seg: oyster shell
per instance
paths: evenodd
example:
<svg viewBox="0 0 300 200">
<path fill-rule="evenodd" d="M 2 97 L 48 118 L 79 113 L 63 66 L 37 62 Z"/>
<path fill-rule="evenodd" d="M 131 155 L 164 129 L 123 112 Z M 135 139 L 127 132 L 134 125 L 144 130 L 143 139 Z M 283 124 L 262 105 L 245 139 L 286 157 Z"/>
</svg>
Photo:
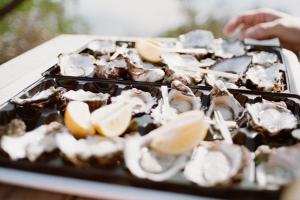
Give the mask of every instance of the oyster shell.
<svg viewBox="0 0 300 200">
<path fill-rule="evenodd" d="M 133 88 L 134 89 L 127 90 L 123 90 L 120 95 L 111 98 L 112 103 L 123 102 L 130 103 L 133 107 L 133 114 L 144 113 L 149 113 L 152 108 L 156 103 L 157 105 L 157 100 L 154 96 L 153 98 L 149 92 L 144 92 L 144 91 Z"/>
<path fill-rule="evenodd" d="M 10 121 L 10 123 L 5 126 L 0 126 L 0 135 L 8 135 L 13 136 L 22 135 L 24 134 L 26 130 L 26 126 L 24 122 L 22 120 L 18 119 L 14 119 Z"/>
<path fill-rule="evenodd" d="M 272 91 L 276 92 L 284 90 L 283 89 L 283 85 L 281 82 L 282 74 L 280 71 L 281 67 L 282 69 L 282 64 L 278 63 L 276 63 L 269 67 L 265 67 L 260 65 L 255 65 L 247 70 L 245 79 L 251 83 L 251 84 L 255 85 L 258 90 L 268 91 Z"/>
<path fill-rule="evenodd" d="M 211 48 L 213 43 L 214 43 L 214 38 L 213 34 L 209 31 L 201 30 L 195 30 L 190 32 L 189 32 L 179 36 L 179 39 L 181 44 L 183 48 Z"/>
<path fill-rule="evenodd" d="M 119 154 L 120 154 L 123 149 L 123 138 L 107 138 L 99 136 L 90 136 L 86 138 L 82 139 L 76 139 L 74 136 L 67 132 L 56 134 L 55 140 L 58 148 L 73 164 L 77 165 L 81 165 L 85 162 L 92 158 L 97 159 L 98 163 L 103 165 L 108 164 Z"/>
<path fill-rule="evenodd" d="M 217 57 L 226 58 L 231 58 L 233 57 L 245 55 L 245 53 L 246 53 L 244 44 L 239 40 L 230 40 L 216 39 L 214 43 L 214 53 Z"/>
<path fill-rule="evenodd" d="M 251 169 L 252 162 L 249 151 L 245 147 L 237 145 L 225 143 L 226 142 L 202 142 L 199 147 L 195 149 L 190 159 L 187 163 L 183 172 L 186 178 L 191 181 L 201 186 L 207 187 L 212 186 L 223 184 L 228 184 L 235 180 L 241 180 L 243 176 L 248 176 Z"/>
<path fill-rule="evenodd" d="M 47 152 L 51 152 L 56 149 L 55 134 L 66 131 L 65 127 L 61 123 L 53 122 L 47 125 L 43 125 L 35 129 L 20 136 L 10 136 L 4 135 L 1 139 L 1 148 L 9 155 L 12 160 L 16 160 L 20 159 L 27 158 L 31 161 L 35 161 L 42 153 Z"/>
<path fill-rule="evenodd" d="M 247 54 L 253 56 L 253 61 L 252 59 L 253 64 L 255 64 L 265 66 L 267 67 L 272 65 L 277 62 L 278 62 L 278 56 L 274 53 L 273 53 L 262 51 L 258 52 L 251 52 Z"/>
<path fill-rule="evenodd" d="M 259 186 L 264 187 L 276 187 L 288 184 L 295 179 L 300 177 L 300 165 L 299 161 L 300 157 L 300 145 L 298 144 L 292 146 L 270 149 L 264 146 L 258 147 L 260 148 L 256 151 L 257 159 L 261 162 L 257 167 L 256 174 L 256 178 Z"/>
<path fill-rule="evenodd" d="M 150 148 L 149 147 L 150 142 L 151 144 L 152 138 L 156 136 L 150 133 L 144 136 L 136 135 L 128 136 L 125 140 L 124 156 L 125 160 L 125 164 L 132 174 L 140 178 L 144 178 L 155 181 L 162 181 L 166 180 L 170 178 L 179 172 L 184 166 L 188 157 L 188 154 L 178 155 L 169 155 L 161 154 L 157 152 Z"/>
<path fill-rule="evenodd" d="M 27 98 L 17 97 L 13 98 L 12 101 L 13 102 L 19 105 L 25 106 L 28 105 L 32 106 L 36 108 L 42 108 L 54 101 L 60 98 L 61 94 L 65 92 L 65 89 L 60 87 L 56 88 L 52 86 L 52 87 L 49 88 L 45 90 L 39 92 L 32 96 Z"/>
<path fill-rule="evenodd" d="M 87 48 L 91 50 L 95 55 L 99 55 L 110 54 L 115 52 L 117 47 L 115 41 L 109 40 L 93 40 L 95 41 L 91 41 L 87 46 Z"/>
<path fill-rule="evenodd" d="M 60 54 L 58 57 L 59 61 L 58 64 L 60 68 L 60 73 L 65 76 L 84 76 L 91 77 L 94 75 L 95 71 L 95 64 L 94 66 L 95 61 L 94 57 L 90 55 L 86 54 L 71 53 L 67 53 L 65 54 Z"/>
<path fill-rule="evenodd" d="M 244 110 L 244 109 L 241 105 L 235 98 L 227 89 L 225 85 L 222 81 L 218 80 L 215 84 L 214 88 L 211 91 L 210 97 L 211 99 L 211 103 L 209 109 L 207 113 L 208 116 L 212 116 L 214 110 L 215 111 L 220 111 L 225 121 L 237 121 L 242 117 Z"/>
<path fill-rule="evenodd" d="M 163 62 L 167 65 L 167 70 L 166 74 L 170 77 L 171 81 L 180 79 L 179 80 L 183 81 L 188 84 L 201 82 L 203 75 L 200 71 L 200 68 L 199 68 L 201 64 L 199 62 L 194 56 L 190 55 L 182 55 L 175 53 L 164 53 L 163 52 L 162 57 Z"/>
<path fill-rule="evenodd" d="M 109 94 L 99 93 L 94 93 L 89 91 L 85 91 L 81 89 L 76 91 L 72 90 L 71 90 L 63 94 L 62 97 L 66 99 L 68 101 L 66 102 L 73 101 L 82 101 L 88 104 L 90 108 L 90 110 L 94 110 L 102 106 L 107 104 L 108 99 L 110 96 Z"/>
<path fill-rule="evenodd" d="M 165 72 L 161 69 L 159 67 L 155 67 L 153 64 L 147 63 L 147 64 L 142 61 L 138 55 L 137 51 L 135 50 L 130 50 L 128 53 L 127 57 L 125 59 L 126 62 L 128 67 L 128 71 L 132 79 L 136 81 L 153 82 L 159 81 L 163 79 L 165 75 Z"/>
<path fill-rule="evenodd" d="M 199 62 L 199 67 L 205 67 L 203 68 L 207 67 L 210 67 L 214 65 L 214 63 L 215 65 L 217 61 L 210 58 L 204 58 L 206 59 L 201 59 Z"/>
<path fill-rule="evenodd" d="M 256 129 L 266 131 L 272 136 L 276 135 L 283 130 L 290 130 L 296 128 L 298 123 L 297 119 L 290 110 L 289 110 L 284 102 L 273 102 L 265 100 L 261 103 L 250 104 L 248 103 L 246 104 L 246 108 L 251 117 L 251 126 Z"/>
<path fill-rule="evenodd" d="M 101 58 L 96 60 L 96 73 L 98 78 L 105 79 L 117 79 L 123 77 L 123 78 L 126 77 L 127 73 L 127 64 L 124 58 L 120 57 L 120 56 L 112 60 L 110 60 L 110 56 L 102 56 Z"/>
</svg>

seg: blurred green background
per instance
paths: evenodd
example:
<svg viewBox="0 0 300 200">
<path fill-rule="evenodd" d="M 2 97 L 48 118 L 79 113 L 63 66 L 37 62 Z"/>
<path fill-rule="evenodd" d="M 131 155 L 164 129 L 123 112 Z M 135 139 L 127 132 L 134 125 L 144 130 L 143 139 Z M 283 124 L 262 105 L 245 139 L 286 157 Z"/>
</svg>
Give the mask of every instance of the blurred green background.
<svg viewBox="0 0 300 200">
<path fill-rule="evenodd" d="M 287 12 L 296 15 L 300 15 L 299 8 L 300 0 L 207 0 L 0 0 L 0 64 L 43 42 L 63 33 L 93 34 L 104 35 L 137 36 L 162 36 L 175 37 L 182 33 L 198 28 L 208 29 L 214 33 L 216 37 L 222 37 L 222 30 L 225 23 L 231 18 L 244 10 L 265 7 L 269 7 Z"/>
</svg>

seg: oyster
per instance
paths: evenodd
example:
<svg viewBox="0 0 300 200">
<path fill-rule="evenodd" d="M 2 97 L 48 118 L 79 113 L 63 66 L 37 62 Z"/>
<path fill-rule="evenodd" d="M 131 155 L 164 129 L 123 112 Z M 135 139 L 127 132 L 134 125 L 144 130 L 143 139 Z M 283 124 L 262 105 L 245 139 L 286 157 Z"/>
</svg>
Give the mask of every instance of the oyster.
<svg viewBox="0 0 300 200">
<path fill-rule="evenodd" d="M 88 104 L 90 108 L 90 110 L 94 110 L 102 106 L 107 104 L 108 99 L 110 96 L 109 94 L 99 93 L 94 93 L 89 91 L 85 91 L 81 89 L 76 91 L 72 90 L 71 90 L 63 94 L 62 97 L 66 99 L 68 101 L 66 102 L 73 101 L 82 101 Z"/>
<path fill-rule="evenodd" d="M 203 74 L 200 72 L 200 68 L 199 68 L 201 64 L 199 62 L 194 56 L 190 55 L 182 55 L 175 53 L 164 53 L 163 52 L 162 57 L 163 62 L 167 65 L 167 70 L 166 74 L 170 77 L 171 81 L 178 79 L 188 84 L 201 82 Z"/>
<path fill-rule="evenodd" d="M 215 65 L 217 61 L 210 58 L 204 58 L 206 59 L 201 59 L 199 62 L 199 67 L 205 67 L 203 68 L 207 67 L 210 67 L 214 65 L 214 63 Z"/>
<path fill-rule="evenodd" d="M 102 56 L 101 58 L 96 60 L 96 74 L 98 78 L 107 79 L 115 79 L 122 78 L 126 77 L 127 73 L 127 64 L 124 58 L 120 57 L 120 56 L 112 60 L 111 61 L 110 56 Z"/>
<path fill-rule="evenodd" d="M 293 114 L 287 107 L 287 105 L 283 102 L 273 102 L 265 100 L 262 101 L 264 102 L 252 104 L 247 103 L 246 108 L 251 117 L 251 126 L 256 129 L 266 131 L 272 136 L 276 135 L 283 130 L 290 130 L 296 128 L 298 123 L 297 119 Z"/>
<path fill-rule="evenodd" d="M 217 57 L 226 58 L 230 58 L 243 55 L 246 53 L 245 48 L 245 47 L 242 42 L 238 40 L 234 40 L 230 41 L 231 40 L 216 39 L 214 45 L 214 53 Z"/>
<path fill-rule="evenodd" d="M 128 53 L 127 57 L 125 59 L 128 67 L 128 71 L 132 79 L 136 81 L 153 82 L 159 81 L 163 79 L 165 75 L 165 73 L 161 68 L 157 67 L 156 68 L 153 64 L 147 63 L 147 64 L 142 61 L 135 50 L 130 50 Z"/>
<path fill-rule="evenodd" d="M 267 67 L 272 65 L 277 62 L 278 62 L 278 56 L 274 53 L 273 53 L 262 51 L 258 52 L 251 52 L 247 54 L 253 56 L 253 61 L 252 59 L 253 64 L 255 64 L 265 66 Z"/>
<path fill-rule="evenodd" d="M 24 134 L 26 130 L 26 126 L 24 122 L 22 120 L 18 119 L 14 119 L 10 121 L 10 123 L 5 126 L 0 126 L 0 135 L 12 135 L 10 136 L 22 135 Z"/>
<path fill-rule="evenodd" d="M 67 53 L 65 54 L 60 54 L 58 57 L 59 61 L 58 64 L 60 68 L 60 73 L 65 76 L 84 76 L 91 77 L 94 75 L 95 71 L 95 64 L 94 66 L 95 61 L 94 57 L 90 55 L 86 54 L 71 53 Z"/>
<path fill-rule="evenodd" d="M 82 139 L 76 139 L 74 136 L 67 132 L 56 134 L 55 140 L 58 148 L 73 164 L 78 165 L 82 165 L 86 161 L 92 158 L 97 159 L 98 163 L 103 165 L 108 164 L 119 154 L 120 154 L 123 148 L 123 138 L 107 138 L 99 136 L 90 136 L 86 138 Z"/>
<path fill-rule="evenodd" d="M 248 80 L 251 84 L 255 85 L 258 90 L 279 92 L 283 90 L 283 85 L 281 82 L 282 74 L 280 71 L 281 67 L 282 69 L 282 64 L 278 63 L 276 63 L 269 67 L 265 67 L 260 65 L 256 65 L 250 68 L 249 69 L 246 73 L 246 77 L 245 78 L 247 82 Z"/>
<path fill-rule="evenodd" d="M 223 184 L 228 184 L 235 180 L 240 180 L 243 178 L 247 178 L 250 182 L 254 173 L 248 172 L 254 169 L 250 166 L 253 166 L 249 151 L 245 147 L 237 145 L 225 143 L 226 142 L 202 142 L 200 146 L 195 149 L 190 159 L 187 163 L 183 172 L 186 178 L 191 181 L 201 186 L 207 187 L 212 186 Z"/>
<path fill-rule="evenodd" d="M 215 111 L 220 111 L 225 121 L 237 121 L 242 117 L 244 110 L 244 109 L 241 105 L 235 98 L 227 89 L 225 85 L 222 81 L 218 80 L 215 85 L 210 94 L 211 102 L 209 109 L 207 113 L 208 116 L 212 116 L 214 110 Z"/>
<path fill-rule="evenodd" d="M 1 139 L 1 148 L 9 155 L 12 160 L 16 160 L 20 159 L 27 158 L 31 161 L 35 161 L 42 153 L 47 152 L 51 152 L 56 149 L 55 134 L 66 131 L 65 127 L 61 123 L 53 122 L 47 125 L 43 125 L 35 129 L 20 136 L 10 136 L 4 135 Z"/>
<path fill-rule="evenodd" d="M 177 80 L 176 80 L 171 83 L 171 86 L 176 89 L 171 89 L 168 95 L 169 100 L 171 108 L 175 108 L 178 114 L 184 112 L 192 110 L 199 110 L 201 105 L 201 102 L 200 97 L 196 97 L 195 95 L 190 88 L 186 86 L 181 82 Z"/>
<path fill-rule="evenodd" d="M 154 96 L 153 98 L 149 92 L 144 92 L 144 91 L 133 88 L 134 89 L 127 90 L 123 90 L 120 95 L 111 98 L 112 103 L 120 102 L 124 102 L 129 103 L 133 106 L 133 112 L 134 114 L 143 113 L 149 113 L 152 108 L 156 103 L 157 105 L 157 100 Z"/>
<path fill-rule="evenodd" d="M 125 140 L 124 156 L 125 160 L 125 164 L 132 174 L 140 178 L 144 178 L 155 181 L 162 181 L 166 180 L 170 178 L 180 171 L 184 166 L 188 157 L 188 154 L 178 155 L 168 155 L 157 152 L 149 147 L 149 145 L 155 135 L 150 133 L 144 136 L 136 135 L 128 136 Z"/>
<path fill-rule="evenodd" d="M 12 99 L 12 102 L 16 103 L 16 104 L 25 106 L 26 105 L 30 105 L 36 108 L 42 108 L 54 101 L 60 98 L 60 95 L 65 92 L 65 89 L 60 87 L 56 88 L 52 86 L 52 87 L 49 88 L 45 90 L 41 91 L 30 97 L 24 98 L 20 97 L 16 97 Z"/>
<path fill-rule="evenodd" d="M 179 39 L 181 44 L 183 48 L 212 48 L 212 44 L 214 43 L 214 38 L 213 34 L 209 31 L 201 30 L 195 30 L 190 32 L 189 32 L 179 36 Z"/>
<path fill-rule="evenodd" d="M 256 174 L 256 178 L 259 186 L 264 187 L 276 187 L 288 184 L 295 179 L 300 177 L 300 165 L 299 161 L 300 157 L 300 145 L 297 144 L 292 146 L 269 149 L 268 147 L 262 146 L 256 151 L 257 157 L 258 162 L 260 162 L 257 167 Z"/>
<path fill-rule="evenodd" d="M 115 41 L 109 40 L 95 40 L 91 42 L 87 45 L 87 48 L 91 50 L 95 55 L 99 55 L 110 54 L 116 51 L 116 46 Z"/>
</svg>

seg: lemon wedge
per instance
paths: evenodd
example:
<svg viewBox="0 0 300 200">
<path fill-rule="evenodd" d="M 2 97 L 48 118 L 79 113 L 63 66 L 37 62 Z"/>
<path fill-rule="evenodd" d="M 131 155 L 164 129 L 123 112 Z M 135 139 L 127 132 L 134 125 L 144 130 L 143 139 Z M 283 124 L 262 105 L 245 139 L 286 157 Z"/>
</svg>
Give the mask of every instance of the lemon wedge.
<svg viewBox="0 0 300 200">
<path fill-rule="evenodd" d="M 95 130 L 90 120 L 90 113 L 88 105 L 86 103 L 78 101 L 72 101 L 67 105 L 66 110 L 64 116 L 65 125 L 72 134 L 77 137 L 84 137 L 86 136 L 95 134 Z"/>
<path fill-rule="evenodd" d="M 91 121 L 97 132 L 107 137 L 115 137 L 123 134 L 126 130 L 130 124 L 132 110 L 132 106 L 130 104 L 124 103 L 115 103 L 105 106 L 104 106 L 94 111 L 91 116 Z"/>
<path fill-rule="evenodd" d="M 158 41 L 151 39 L 147 39 L 149 40 L 138 40 L 135 45 L 135 47 L 137 50 L 139 54 L 144 60 L 154 63 L 160 62 L 161 60 L 161 45 Z"/>
<path fill-rule="evenodd" d="M 181 154 L 188 151 L 192 150 L 196 146 L 205 138 L 208 129 L 208 125 L 205 119 L 203 111 L 189 111 L 179 115 L 174 119 L 166 124 L 151 132 L 154 135 L 152 140 L 150 146 L 157 151 L 166 154 Z"/>
</svg>

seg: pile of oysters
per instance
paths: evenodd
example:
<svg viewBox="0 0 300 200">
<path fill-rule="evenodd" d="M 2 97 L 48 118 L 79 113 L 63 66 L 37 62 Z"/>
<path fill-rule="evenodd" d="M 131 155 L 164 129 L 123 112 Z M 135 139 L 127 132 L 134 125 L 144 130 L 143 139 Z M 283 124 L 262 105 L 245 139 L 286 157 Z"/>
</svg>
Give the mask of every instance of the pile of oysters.
<svg viewBox="0 0 300 200">
<path fill-rule="evenodd" d="M 94 40 L 87 45 L 85 50 L 79 53 L 65 53 L 58 56 L 58 65 L 60 69 L 60 75 L 66 76 L 83 77 L 98 79 L 128 80 L 146 82 L 157 82 L 170 84 L 173 80 L 178 80 L 182 82 L 186 85 L 205 85 L 214 86 L 217 80 L 222 80 L 225 84 L 227 88 L 238 89 L 247 89 L 259 91 L 278 92 L 282 92 L 287 90 L 285 67 L 282 62 L 279 51 L 273 48 L 263 49 L 248 45 L 239 40 L 233 40 L 215 39 L 211 32 L 202 30 L 195 30 L 182 35 L 175 39 L 169 40 L 156 40 L 152 39 L 146 40 L 140 40 L 133 42 L 124 42 L 109 40 Z"/>
<path fill-rule="evenodd" d="M 290 182 L 300 176 L 300 166 L 297 161 L 300 154 L 299 136 L 299 115 L 289 101 L 272 101 L 260 97 L 256 98 L 236 96 L 227 91 L 227 84 L 220 80 L 216 80 L 211 91 L 194 90 L 185 85 L 185 81 L 177 79 L 171 82 L 171 86 L 151 87 L 127 86 L 117 83 L 113 89 L 97 92 L 80 89 L 72 90 L 63 87 L 53 86 L 30 95 L 17 96 L 11 100 L 16 110 L 29 110 L 34 113 L 46 113 L 52 110 L 49 115 L 51 119 L 36 128 L 26 131 L 26 120 L 19 116 L 6 125 L 0 127 L 1 139 L 1 150 L 7 154 L 11 160 L 26 159 L 33 162 L 43 159 L 43 155 L 57 153 L 64 161 L 79 166 L 115 167 L 124 166 L 136 177 L 156 181 L 165 181 L 178 176 L 203 187 L 222 186 L 237 186 L 263 188 L 277 188 Z M 98 134 L 82 136 L 74 135 L 64 124 L 64 114 L 67 104 L 74 101 L 85 102 L 90 111 L 104 108 L 108 105 L 122 103 L 131 105 L 131 123 L 121 135 L 112 137 Z M 201 124 L 205 128 L 201 139 L 189 141 L 183 136 L 182 143 L 172 143 L 171 135 L 168 140 L 179 149 L 188 143 L 192 143 L 189 147 L 181 151 L 163 152 L 152 146 L 162 136 L 159 132 L 172 124 L 181 124 L 178 120 L 192 112 L 200 112 L 204 113 Z M 103 52 L 111 51 L 115 48 L 108 46 L 98 53 L 104 56 Z M 139 56 L 135 53 L 136 59 L 140 62 Z M 57 115 L 53 119 L 53 109 Z M 157 69 L 149 67 L 149 71 Z M 126 63 L 132 62 L 125 58 Z M 184 40 L 188 44 L 188 39 Z"/>
</svg>

